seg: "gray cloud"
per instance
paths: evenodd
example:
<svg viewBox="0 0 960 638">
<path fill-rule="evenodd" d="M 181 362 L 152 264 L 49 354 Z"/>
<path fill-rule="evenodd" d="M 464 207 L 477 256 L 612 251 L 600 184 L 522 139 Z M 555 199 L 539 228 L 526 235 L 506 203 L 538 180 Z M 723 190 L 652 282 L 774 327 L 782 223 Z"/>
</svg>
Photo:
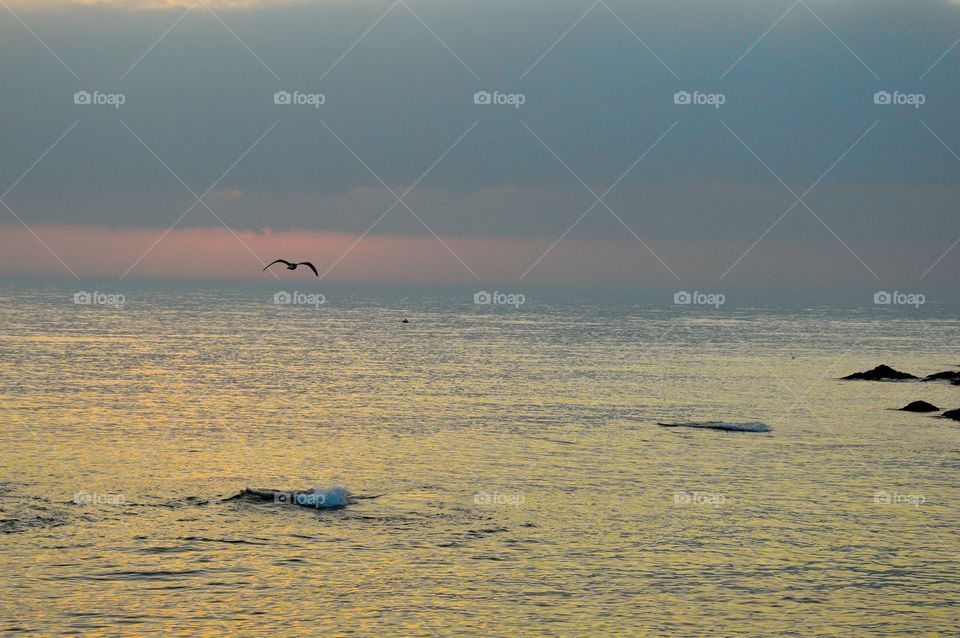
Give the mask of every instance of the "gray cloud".
<svg viewBox="0 0 960 638">
<path fill-rule="evenodd" d="M 591 3 L 415 2 L 396 6 L 357 44 L 357 39 L 391 5 L 387 2 L 249 3 L 242 11 L 212 3 L 216 15 L 197 7 L 156 43 L 183 11 L 180 2 L 120 2 L 34 11 L 27 2 L 13 6 L 78 79 L 10 15 L 0 21 L 0 56 L 17 64 L 2 64 L 0 180 L 5 190 L 75 120 L 80 123 L 5 199 L 30 223 L 76 223 L 128 227 L 166 227 L 195 199 L 120 122 L 126 123 L 197 195 L 207 190 L 273 122 L 280 122 L 216 187 L 208 202 L 235 228 L 301 228 L 362 232 L 395 201 L 379 179 L 399 194 L 421 177 L 471 125 L 477 124 L 405 199 L 438 234 L 555 238 L 596 201 L 579 179 L 600 195 L 675 122 L 676 127 L 630 171 L 604 201 L 636 232 L 666 241 L 720 237 L 751 242 L 796 201 L 779 179 L 800 196 L 874 124 L 880 123 L 833 168 L 804 201 L 848 242 L 929 242 L 930 253 L 945 249 L 943 237 L 956 237 L 957 176 L 960 129 L 955 113 L 960 89 L 952 74 L 960 47 L 938 61 L 960 34 L 960 10 L 945 1 L 847 1 L 798 4 L 764 39 L 756 41 L 792 2 L 612 2 L 594 7 L 566 37 L 540 58 Z M 779 230 L 779 239 L 834 239 L 801 205 Z M 580 237 L 623 237 L 624 227 L 599 205 L 574 231 Z M 401 205 L 375 231 L 426 233 Z M 523 107 L 474 105 L 477 90 L 525 94 Z M 122 93 L 123 107 L 74 105 L 75 91 Z M 876 91 L 925 94 L 921 109 L 873 103 Z M 677 91 L 724 94 L 723 108 L 675 105 Z M 274 92 L 323 93 L 322 107 L 274 104 Z M 215 218 L 198 206 L 184 224 L 217 226 Z"/>
</svg>

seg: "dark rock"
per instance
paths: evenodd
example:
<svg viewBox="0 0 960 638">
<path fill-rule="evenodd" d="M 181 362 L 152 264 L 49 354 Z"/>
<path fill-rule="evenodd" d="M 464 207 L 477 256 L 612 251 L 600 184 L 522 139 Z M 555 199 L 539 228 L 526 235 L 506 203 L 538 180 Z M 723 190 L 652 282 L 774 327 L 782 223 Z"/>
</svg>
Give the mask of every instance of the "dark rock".
<svg viewBox="0 0 960 638">
<path fill-rule="evenodd" d="M 943 418 L 951 419 L 956 421 L 960 421 L 960 409 L 955 409 L 944 412 L 941 416 Z"/>
<path fill-rule="evenodd" d="M 924 382 L 945 380 L 950 382 L 955 385 L 960 384 L 960 372 L 952 371 L 945 371 L 926 376 L 923 380 Z"/>
<path fill-rule="evenodd" d="M 917 379 L 920 378 L 910 374 L 896 370 L 886 365 L 881 365 L 869 371 L 855 373 L 842 378 L 842 379 L 847 380 L 890 381 L 907 380 Z"/>
<path fill-rule="evenodd" d="M 941 409 L 925 401 L 915 401 L 900 409 L 901 411 L 916 412 L 934 412 L 939 411 Z"/>
</svg>

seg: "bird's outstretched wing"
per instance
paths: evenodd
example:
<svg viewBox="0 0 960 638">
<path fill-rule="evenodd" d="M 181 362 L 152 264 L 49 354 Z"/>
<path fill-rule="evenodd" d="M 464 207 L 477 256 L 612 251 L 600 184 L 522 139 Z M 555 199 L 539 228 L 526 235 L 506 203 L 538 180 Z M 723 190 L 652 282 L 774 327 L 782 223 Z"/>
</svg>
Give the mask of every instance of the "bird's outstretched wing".
<svg viewBox="0 0 960 638">
<path fill-rule="evenodd" d="M 309 267 L 315 274 L 319 278 L 319 274 L 317 268 L 310 262 L 301 262 L 296 265 L 305 265 Z"/>
<path fill-rule="evenodd" d="M 287 265 L 288 266 L 292 265 L 291 263 L 283 259 L 278 259 L 269 264 L 262 270 L 266 270 L 273 265 L 277 263 L 282 263 Z"/>
</svg>

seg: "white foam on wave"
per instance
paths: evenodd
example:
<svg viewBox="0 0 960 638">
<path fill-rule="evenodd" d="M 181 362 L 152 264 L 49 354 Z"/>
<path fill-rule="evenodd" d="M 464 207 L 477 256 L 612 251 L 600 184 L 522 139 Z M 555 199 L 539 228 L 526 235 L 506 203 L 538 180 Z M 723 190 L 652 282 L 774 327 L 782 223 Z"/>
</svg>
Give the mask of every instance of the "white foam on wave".
<svg viewBox="0 0 960 638">
<path fill-rule="evenodd" d="M 246 488 L 236 495 L 225 500 L 230 501 L 240 499 L 251 499 L 270 502 L 285 505 L 293 505 L 317 508 L 337 508 L 346 506 L 353 502 L 352 493 L 344 487 L 319 487 L 308 490 L 285 491 L 269 489 Z"/>
<path fill-rule="evenodd" d="M 657 424 L 666 427 L 685 427 L 694 428 L 715 429 L 729 431 L 754 432 L 771 432 L 772 428 L 766 424 L 759 422 L 733 422 L 707 421 L 705 422 L 665 423 L 659 423 Z"/>
<path fill-rule="evenodd" d="M 313 488 L 312 494 L 317 495 L 323 506 L 330 507 L 341 507 L 350 504 L 351 500 L 351 492 L 347 489 L 343 487 L 331 487 L 327 488 Z"/>
</svg>

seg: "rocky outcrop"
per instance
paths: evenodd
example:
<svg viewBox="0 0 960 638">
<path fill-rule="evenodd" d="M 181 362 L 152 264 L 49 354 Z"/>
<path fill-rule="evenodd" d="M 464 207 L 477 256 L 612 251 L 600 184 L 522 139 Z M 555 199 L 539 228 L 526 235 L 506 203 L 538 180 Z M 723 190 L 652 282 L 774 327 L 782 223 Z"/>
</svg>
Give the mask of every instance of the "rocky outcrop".
<svg viewBox="0 0 960 638">
<path fill-rule="evenodd" d="M 900 409 L 901 411 L 916 412 L 936 412 L 941 409 L 934 405 L 924 401 L 915 401 Z"/>
<path fill-rule="evenodd" d="M 951 419 L 956 421 L 960 421 L 960 409 L 955 409 L 944 412 L 941 416 L 943 418 Z"/>
<path fill-rule="evenodd" d="M 849 375 L 842 378 L 844 380 L 890 381 L 915 380 L 920 378 L 914 375 L 896 370 L 886 365 L 880 365 L 873 369 L 865 372 L 860 372 Z"/>
<path fill-rule="evenodd" d="M 923 378 L 923 382 L 936 381 L 948 381 L 955 385 L 960 384 L 960 372 L 954 371 L 945 371 L 929 375 Z"/>
</svg>

